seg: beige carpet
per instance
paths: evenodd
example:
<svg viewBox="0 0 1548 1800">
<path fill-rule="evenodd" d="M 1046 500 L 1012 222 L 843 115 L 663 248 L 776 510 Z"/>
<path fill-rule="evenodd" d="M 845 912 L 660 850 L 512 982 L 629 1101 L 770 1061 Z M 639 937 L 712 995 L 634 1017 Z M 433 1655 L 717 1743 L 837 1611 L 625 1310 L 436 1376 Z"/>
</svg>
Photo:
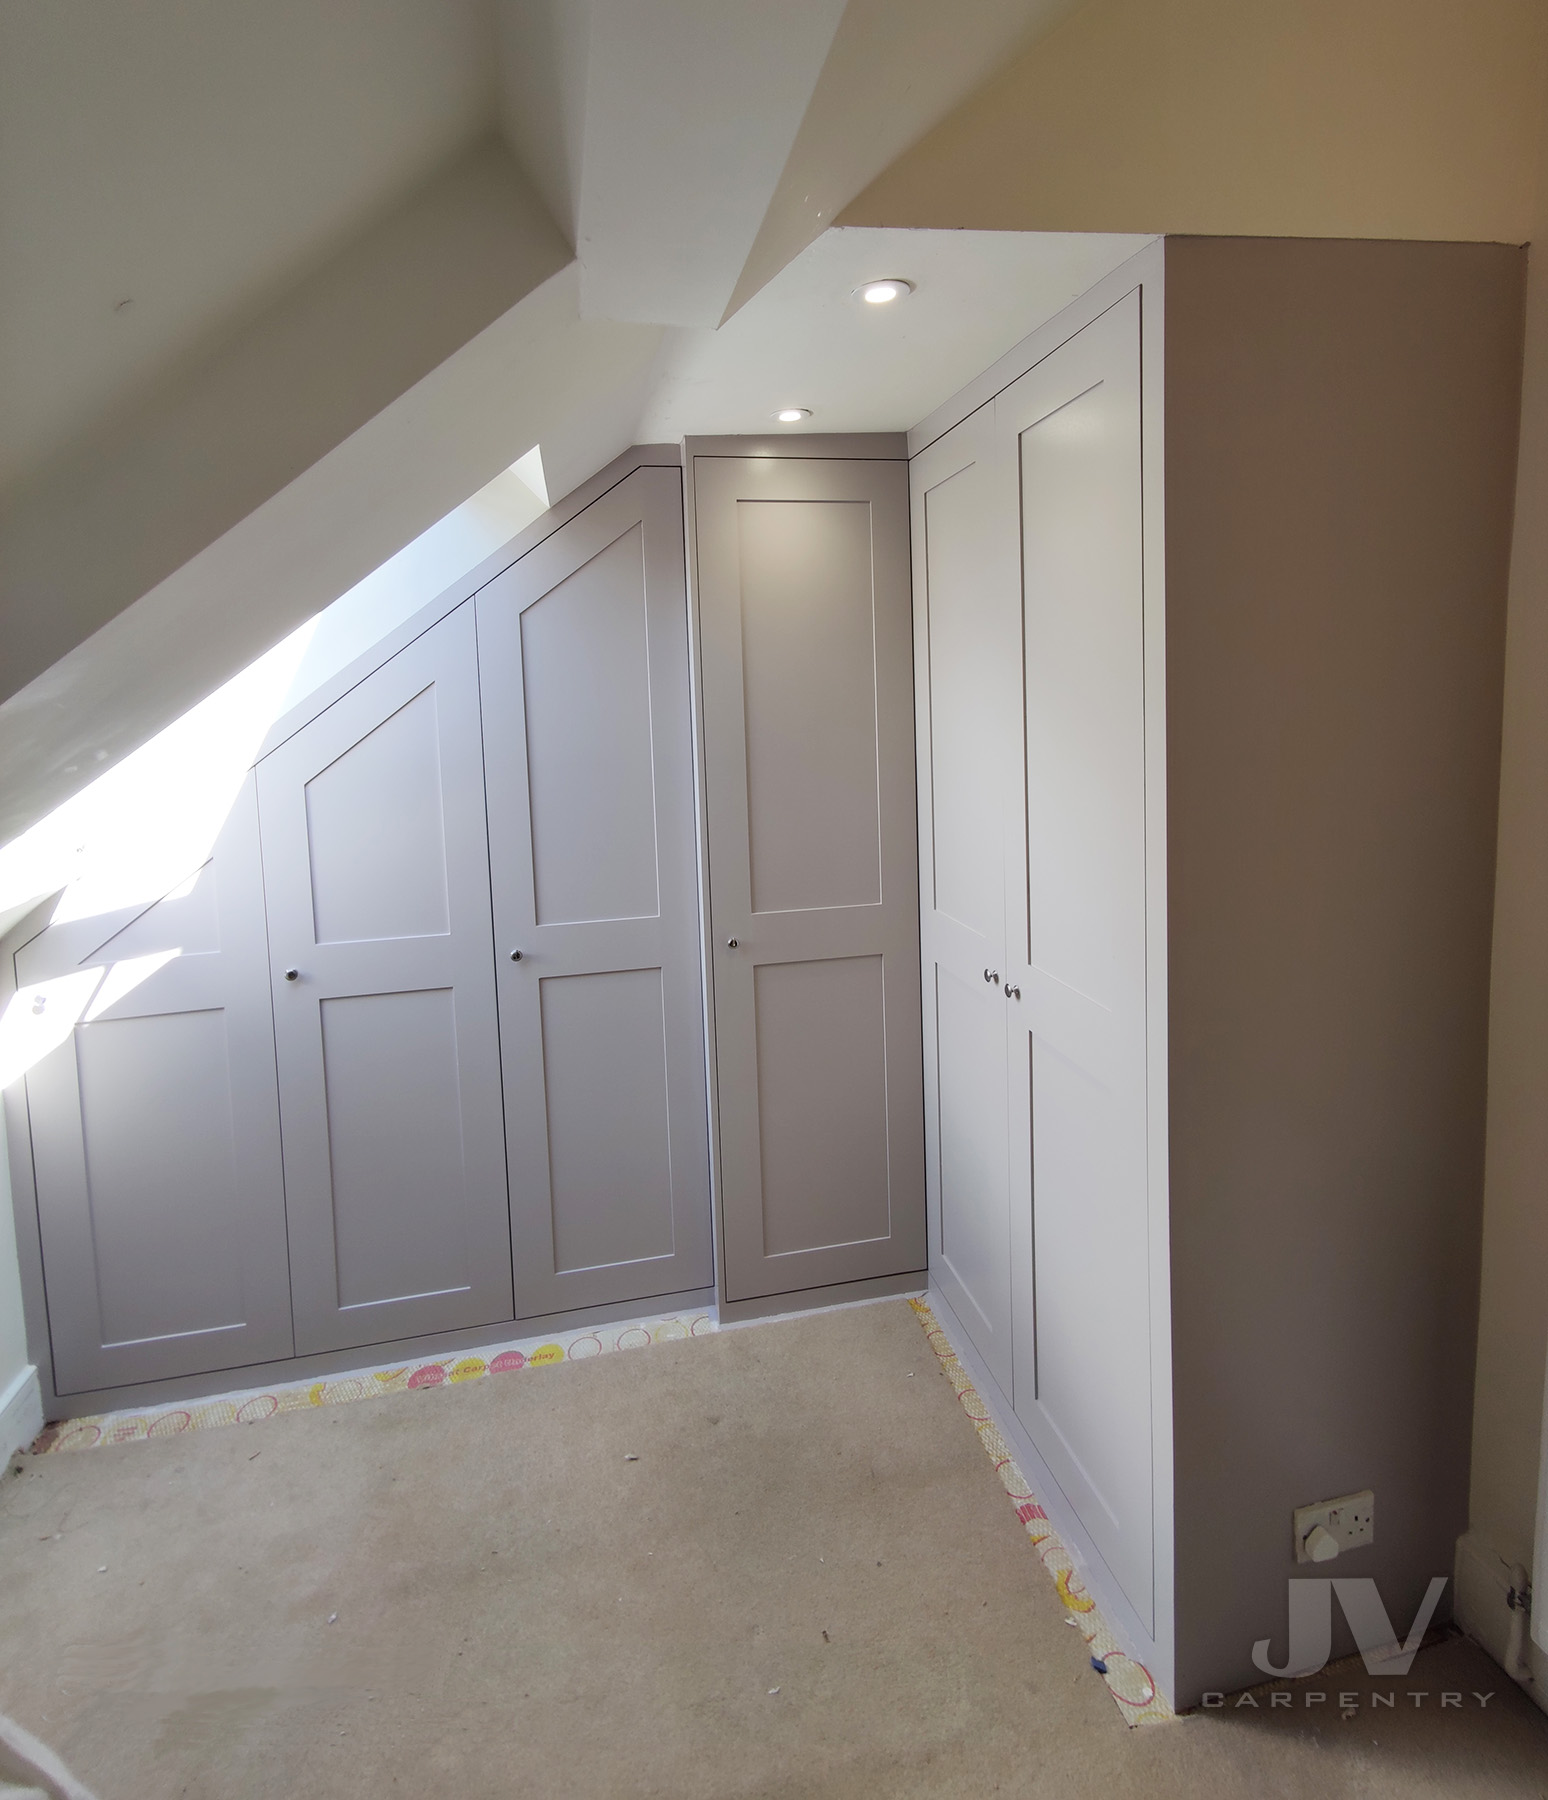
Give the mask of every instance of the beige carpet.
<svg viewBox="0 0 1548 1800">
<path fill-rule="evenodd" d="M 423 1796 L 427 1800 L 946 1796 L 1406 1797 L 1430 1795 L 1539 1796 L 1548 1791 L 1548 1723 L 1479 1652 L 1457 1641 L 1424 1653 L 1404 1687 L 1496 1690 L 1487 1713 L 1413 1710 L 1354 1719 L 1226 1712 L 1130 1731 L 1116 1713 L 908 1306 L 896 1302 L 225 1430 L 26 1461 L 0 1491 L 0 1708 L 53 1744 L 105 1800 Z"/>
</svg>

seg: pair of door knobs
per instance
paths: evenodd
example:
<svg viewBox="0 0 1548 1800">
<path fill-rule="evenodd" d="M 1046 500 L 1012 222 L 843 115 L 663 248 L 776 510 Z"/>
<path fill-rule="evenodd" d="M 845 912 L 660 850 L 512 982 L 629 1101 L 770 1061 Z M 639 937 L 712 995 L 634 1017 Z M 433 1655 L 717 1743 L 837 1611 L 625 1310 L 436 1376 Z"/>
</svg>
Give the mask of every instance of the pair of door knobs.
<svg viewBox="0 0 1548 1800">
<path fill-rule="evenodd" d="M 1006 998 L 1019 1000 L 1021 996 L 1020 986 L 1007 983 L 1003 988 L 1003 992 Z M 1001 979 L 999 972 L 985 968 L 983 972 L 984 979 L 987 983 L 998 985 Z"/>
</svg>

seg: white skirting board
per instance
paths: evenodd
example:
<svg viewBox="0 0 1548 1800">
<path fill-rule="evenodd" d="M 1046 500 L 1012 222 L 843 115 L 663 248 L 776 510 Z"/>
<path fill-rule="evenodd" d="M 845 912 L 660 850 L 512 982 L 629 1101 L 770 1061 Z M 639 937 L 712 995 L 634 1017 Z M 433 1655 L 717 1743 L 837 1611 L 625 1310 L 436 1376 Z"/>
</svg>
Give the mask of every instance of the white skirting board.
<svg viewBox="0 0 1548 1800">
<path fill-rule="evenodd" d="M 1457 1540 L 1454 1585 L 1454 1618 L 1463 1631 L 1505 1669 L 1514 1614 L 1506 1601 L 1511 1587 L 1511 1567 L 1476 1531 L 1470 1531 Z M 1532 1678 L 1517 1683 L 1544 1711 L 1548 1711 L 1548 1654 L 1528 1636 L 1524 1645 L 1524 1658 Z"/>
<path fill-rule="evenodd" d="M 37 1369 L 27 1364 L 15 1377 L 4 1390 L 0 1390 L 0 1466 L 4 1465 L 18 1449 L 24 1449 L 34 1441 L 42 1430 L 44 1419 Z"/>
</svg>

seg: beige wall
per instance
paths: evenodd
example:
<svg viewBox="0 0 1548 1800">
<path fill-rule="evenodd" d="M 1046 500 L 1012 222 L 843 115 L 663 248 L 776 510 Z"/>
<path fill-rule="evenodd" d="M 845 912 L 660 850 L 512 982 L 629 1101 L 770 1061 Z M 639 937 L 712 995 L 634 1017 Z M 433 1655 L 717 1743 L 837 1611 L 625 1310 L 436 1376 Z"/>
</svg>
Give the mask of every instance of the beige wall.
<svg viewBox="0 0 1548 1800">
<path fill-rule="evenodd" d="M 1526 241 L 1533 221 L 1534 163 L 1548 9 L 1537 0 L 1147 0 L 1089 0 L 895 162 L 840 215 L 839 224 Z"/>
<path fill-rule="evenodd" d="M 1509 607 L 1490 1037 L 1490 1075 L 1485 1221 L 1471 1489 L 1471 1528 L 1504 1562 L 1531 1565 L 1548 1337 L 1548 107 L 1544 104 L 1545 134 L 1529 273 L 1521 441 Z M 1539 1588 L 1548 1580 L 1548 1571 L 1537 1570 Z"/>
</svg>

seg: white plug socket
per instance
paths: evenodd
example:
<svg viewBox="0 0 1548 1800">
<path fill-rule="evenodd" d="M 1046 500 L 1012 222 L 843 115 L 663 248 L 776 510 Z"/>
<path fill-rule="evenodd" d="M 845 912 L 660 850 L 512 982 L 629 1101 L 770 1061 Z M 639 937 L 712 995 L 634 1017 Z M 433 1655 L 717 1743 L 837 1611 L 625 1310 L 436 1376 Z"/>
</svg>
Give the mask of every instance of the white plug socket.
<svg viewBox="0 0 1548 1800">
<path fill-rule="evenodd" d="M 1297 1562 L 1327 1561 L 1342 1551 L 1374 1542 L 1374 1493 L 1366 1490 L 1336 1499 L 1297 1508 L 1293 1516 L 1295 1558 Z M 1319 1534 L 1312 1543 L 1314 1532 Z"/>
</svg>

